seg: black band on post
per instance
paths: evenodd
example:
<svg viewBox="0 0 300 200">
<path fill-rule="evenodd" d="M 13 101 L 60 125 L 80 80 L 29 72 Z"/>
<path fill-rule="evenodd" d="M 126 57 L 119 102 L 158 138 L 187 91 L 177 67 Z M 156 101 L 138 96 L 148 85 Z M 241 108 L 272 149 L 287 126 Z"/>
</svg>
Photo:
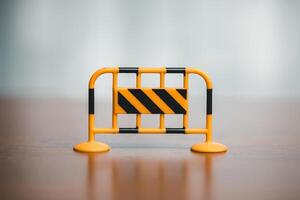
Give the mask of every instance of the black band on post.
<svg viewBox="0 0 300 200">
<path fill-rule="evenodd" d="M 128 134 L 133 133 L 138 133 L 138 128 L 119 128 L 119 133 L 130 133 Z"/>
<path fill-rule="evenodd" d="M 185 68 L 181 68 L 167 67 L 166 69 L 166 73 L 183 73 L 185 76 Z"/>
<path fill-rule="evenodd" d="M 89 89 L 89 102 L 88 100 L 89 108 L 89 114 L 94 114 L 94 89 Z"/>
<path fill-rule="evenodd" d="M 171 133 L 176 134 L 185 133 L 185 128 L 166 128 L 166 133 Z"/>
<path fill-rule="evenodd" d="M 119 69 L 119 73 L 134 73 L 138 74 L 138 67 L 120 67 Z"/>
<path fill-rule="evenodd" d="M 207 114 L 212 114 L 212 89 L 207 89 Z"/>
</svg>

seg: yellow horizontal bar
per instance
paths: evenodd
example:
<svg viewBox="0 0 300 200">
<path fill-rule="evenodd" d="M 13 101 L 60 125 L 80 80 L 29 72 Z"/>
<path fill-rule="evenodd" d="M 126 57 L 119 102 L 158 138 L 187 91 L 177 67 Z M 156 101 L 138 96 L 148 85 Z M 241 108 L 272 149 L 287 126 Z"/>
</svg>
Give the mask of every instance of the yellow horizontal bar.
<svg viewBox="0 0 300 200">
<path fill-rule="evenodd" d="M 207 129 L 193 128 L 187 128 L 186 130 L 185 128 L 185 133 L 188 134 L 207 134 L 208 132 L 208 130 Z"/>
<path fill-rule="evenodd" d="M 118 133 L 119 132 L 119 128 L 94 128 L 94 133 L 99 133 L 103 134 L 108 133 L 106 134 L 114 133 Z"/>
<path fill-rule="evenodd" d="M 162 67 L 161 68 L 147 67 L 148 68 L 144 67 L 139 67 L 138 70 L 139 73 L 164 73 L 166 72 L 166 68 Z"/>
<path fill-rule="evenodd" d="M 150 134 L 162 133 L 166 133 L 166 129 L 164 128 L 140 128 L 138 129 L 139 133 Z M 94 131 L 94 133 L 108 134 L 115 133 L 119 133 L 119 129 L 117 128 L 96 128 L 92 131 Z M 185 129 L 185 134 L 207 134 L 208 132 L 208 130 L 207 129 L 193 128 L 189 128 Z"/>
<path fill-rule="evenodd" d="M 142 133 L 148 134 L 147 133 L 149 134 L 154 133 L 152 134 L 159 133 L 165 133 L 166 131 L 166 130 L 164 127 L 163 129 L 157 128 L 139 128 L 139 132 Z"/>
</svg>

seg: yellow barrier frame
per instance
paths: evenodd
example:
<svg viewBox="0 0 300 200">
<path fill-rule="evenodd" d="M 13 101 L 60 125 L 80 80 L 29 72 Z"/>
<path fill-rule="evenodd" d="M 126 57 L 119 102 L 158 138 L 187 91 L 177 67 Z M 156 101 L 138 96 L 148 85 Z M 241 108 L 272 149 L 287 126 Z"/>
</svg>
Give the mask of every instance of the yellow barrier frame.
<svg viewBox="0 0 300 200">
<path fill-rule="evenodd" d="M 95 141 L 95 134 L 99 133 L 104 134 L 117 133 L 121 133 L 121 128 L 118 128 L 118 115 L 115 111 L 116 97 L 116 93 L 115 89 L 118 88 L 118 73 L 136 73 L 136 88 L 141 88 L 141 74 L 146 73 L 155 73 L 160 74 L 160 88 L 165 89 L 165 73 L 184 73 L 183 86 L 184 89 L 188 89 L 188 74 L 196 74 L 202 77 L 205 81 L 207 89 L 207 101 L 206 128 L 188 128 L 188 110 L 183 116 L 183 128 L 165 128 L 165 114 L 160 114 L 160 121 L 159 128 L 140 128 L 141 124 L 141 114 L 136 114 L 136 128 L 122 129 L 122 133 L 130 133 L 132 130 L 136 133 L 143 133 L 147 134 L 156 133 L 174 133 L 197 134 L 206 134 L 206 141 L 203 143 L 198 143 L 192 146 L 191 150 L 195 152 L 223 152 L 227 151 L 227 147 L 223 144 L 212 142 L 212 82 L 209 76 L 203 71 L 193 68 L 188 67 L 184 68 L 164 68 L 166 67 L 157 68 L 135 67 L 137 68 L 127 67 L 122 68 L 116 67 L 111 68 L 103 68 L 96 71 L 89 80 L 89 106 L 88 129 L 88 141 L 75 145 L 74 150 L 81 152 L 102 152 L 109 151 L 110 147 L 106 144 Z M 98 77 L 106 73 L 111 73 L 113 77 L 112 85 L 113 91 L 113 103 L 112 124 L 112 128 L 95 128 L 94 101 L 94 93 L 95 83 Z"/>
</svg>

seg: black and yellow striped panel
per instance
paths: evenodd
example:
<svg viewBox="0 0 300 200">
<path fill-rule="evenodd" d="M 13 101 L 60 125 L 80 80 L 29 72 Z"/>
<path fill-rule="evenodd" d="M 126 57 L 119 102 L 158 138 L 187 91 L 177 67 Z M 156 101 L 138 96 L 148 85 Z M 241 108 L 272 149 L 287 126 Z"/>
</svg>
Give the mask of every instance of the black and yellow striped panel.
<svg viewBox="0 0 300 200">
<path fill-rule="evenodd" d="M 188 105 L 187 96 L 187 90 L 180 88 L 163 88 L 165 89 L 160 88 L 156 89 L 152 88 L 118 88 L 115 89 L 116 99 L 114 103 L 115 110 L 114 108 L 115 113 L 120 114 L 186 114 Z"/>
</svg>

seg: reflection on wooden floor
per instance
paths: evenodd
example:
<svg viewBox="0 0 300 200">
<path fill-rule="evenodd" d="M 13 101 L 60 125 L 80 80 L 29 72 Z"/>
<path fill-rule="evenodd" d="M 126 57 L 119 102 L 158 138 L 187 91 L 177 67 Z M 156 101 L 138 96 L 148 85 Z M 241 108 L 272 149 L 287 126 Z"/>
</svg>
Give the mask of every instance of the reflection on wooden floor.
<svg viewBox="0 0 300 200">
<path fill-rule="evenodd" d="M 124 200 L 128 199 L 132 200 L 137 199 L 149 200 L 160 199 L 205 199 L 209 200 L 212 199 L 213 189 L 212 185 L 214 180 L 213 171 L 213 165 L 214 159 L 224 154 L 198 154 L 196 159 L 187 160 L 183 159 L 175 159 L 147 158 L 132 158 L 128 157 L 115 159 L 108 158 L 102 159 L 100 154 L 86 154 L 87 160 L 87 182 L 86 187 L 87 195 L 91 200 L 98 199 L 107 199 Z"/>
</svg>

